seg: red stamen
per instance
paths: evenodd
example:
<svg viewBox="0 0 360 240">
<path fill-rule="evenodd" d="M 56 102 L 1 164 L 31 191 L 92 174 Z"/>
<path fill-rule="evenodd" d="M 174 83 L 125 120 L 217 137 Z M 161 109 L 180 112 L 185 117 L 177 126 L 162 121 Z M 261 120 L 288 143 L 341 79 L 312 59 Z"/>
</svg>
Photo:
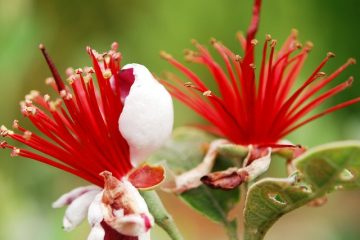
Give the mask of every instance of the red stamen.
<svg viewBox="0 0 360 240">
<path fill-rule="evenodd" d="M 44 45 L 42 44 L 40 44 L 39 47 L 48 65 L 55 80 L 57 87 L 57 89 L 60 93 L 60 91 L 65 89 L 65 86 L 59 73 L 55 65 L 52 60 L 48 54 L 46 49 Z"/>
<path fill-rule="evenodd" d="M 250 46 L 250 42 L 253 38 L 254 39 L 258 29 L 260 18 L 260 12 L 262 1 L 263 0 L 255 0 L 254 3 L 253 8 L 253 12 L 251 22 L 248 28 L 247 33 L 247 39 L 246 37 L 247 43 L 247 48 L 251 47 Z M 253 53 L 249 53 L 252 55 L 253 55 Z"/>
<path fill-rule="evenodd" d="M 249 144 L 265 146 L 278 146 L 277 142 L 285 135 L 301 126 L 326 114 L 359 101 L 355 99 L 336 106 L 301 122 L 302 118 L 309 112 L 336 94 L 342 91 L 349 86 L 350 81 L 341 84 L 329 90 L 317 97 L 313 97 L 322 89 L 332 81 L 351 64 L 355 62 L 352 58 L 328 77 L 320 71 L 330 58 L 335 56 L 329 52 L 325 59 L 319 64 L 306 81 L 291 94 L 292 90 L 309 53 L 313 46 L 311 42 L 306 43 L 303 49 L 297 55 L 293 55 L 296 50 L 303 47 L 297 41 L 297 31 L 293 30 L 280 50 L 276 54 L 275 49 L 276 41 L 271 39 L 270 35 L 267 35 L 262 51 L 261 65 L 259 78 L 255 76 L 254 51 L 256 43 L 255 36 L 258 29 L 262 0 L 254 0 L 253 16 L 245 38 L 240 32 L 236 35 L 245 54 L 242 58 L 215 40 L 210 41 L 224 62 L 225 69 L 221 68 L 206 48 L 195 41 L 192 41 L 198 52 L 187 50 L 186 59 L 192 62 L 204 65 L 212 75 L 218 86 L 219 96 L 212 92 L 197 75 L 167 54 L 162 53 L 163 57 L 171 64 L 182 72 L 190 81 L 184 88 L 182 81 L 175 80 L 175 84 L 170 84 L 163 81 L 170 91 L 172 95 L 194 110 L 213 125 L 208 127 L 201 126 L 200 128 L 223 137 L 227 138 L 235 143 L 245 145 Z M 201 98 L 194 91 L 200 92 L 208 98 Z M 177 79 L 173 75 L 170 80 Z M 270 44 L 270 53 L 267 52 Z"/>
<path fill-rule="evenodd" d="M 318 106 L 326 100 L 337 94 L 342 91 L 351 86 L 353 79 L 351 76 L 347 81 L 335 87 L 321 95 L 317 98 L 313 100 L 305 106 L 303 108 L 297 109 L 299 110 L 295 114 L 288 116 L 286 121 L 284 121 L 283 126 L 280 128 L 284 128 L 286 126 L 290 126 L 302 117 Z"/>
<path fill-rule="evenodd" d="M 62 100 L 50 101 L 49 95 L 41 96 L 37 91 L 32 91 L 21 105 L 23 114 L 31 121 L 34 126 L 44 134 L 45 138 L 39 136 L 22 127 L 16 119 L 13 124 L 13 128 L 23 133 L 18 135 L 2 126 L 0 132 L 3 137 L 7 137 L 24 144 L 38 153 L 16 148 L 3 141 L 0 145 L 1 148 L 12 149 L 12 156 L 22 156 L 36 160 L 71 173 L 100 186 L 104 185 L 103 180 L 99 174 L 105 170 L 111 171 L 115 177 L 120 178 L 128 173 L 132 166 L 130 162 L 129 146 L 118 129 L 118 120 L 123 108 L 120 98 L 120 89 L 113 89 L 110 83 L 110 76 L 113 74 L 117 76 L 120 70 L 120 63 L 121 55 L 116 52 L 117 45 L 113 45 L 113 49 L 104 56 L 96 57 L 94 52 L 88 47 L 88 51 L 93 61 L 94 68 L 79 69 L 68 72 L 70 88 L 66 87 L 52 61 L 43 45 L 39 46 L 47 62 L 55 80 L 56 88 Z M 100 92 L 98 93 L 91 75 L 94 71 L 97 77 Z M 105 69 L 100 68 L 100 64 L 104 65 Z M 121 80 L 114 77 L 116 82 Z M 66 108 L 61 105 L 63 101 Z"/>
<path fill-rule="evenodd" d="M 337 105 L 329 108 L 326 110 L 307 119 L 301 122 L 287 130 L 282 133 L 281 136 L 282 137 L 294 131 L 298 128 L 325 115 L 329 114 L 333 112 L 341 109 L 356 103 L 360 102 L 360 97 L 353 99 Z"/>
</svg>

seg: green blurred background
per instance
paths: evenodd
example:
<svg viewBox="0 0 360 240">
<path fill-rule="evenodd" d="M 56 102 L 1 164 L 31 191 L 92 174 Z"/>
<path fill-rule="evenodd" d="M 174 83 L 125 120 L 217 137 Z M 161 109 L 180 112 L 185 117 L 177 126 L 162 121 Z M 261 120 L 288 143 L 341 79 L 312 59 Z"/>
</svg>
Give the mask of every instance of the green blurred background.
<svg viewBox="0 0 360 240">
<path fill-rule="evenodd" d="M 118 41 L 124 57 L 124 63 L 135 62 L 144 64 L 155 73 L 159 74 L 170 67 L 158 54 L 160 50 L 165 50 L 182 59 L 182 49 L 191 47 L 190 39 L 194 38 L 207 45 L 211 36 L 222 41 L 232 49 L 238 49 L 238 44 L 235 39 L 235 31 L 246 30 L 250 17 L 252 0 L 187 0 L 177 1 L 169 0 L 147 1 L 94 1 L 58 0 L 54 1 L 36 0 L 0 0 L 0 122 L 10 126 L 14 118 L 22 120 L 18 104 L 30 90 L 37 89 L 43 92 L 48 91 L 43 81 L 50 74 L 38 50 L 38 43 L 44 42 L 61 71 L 69 66 L 80 67 L 91 64 L 84 48 L 89 45 L 100 51 L 107 50 L 113 41 Z M 64 210 L 51 210 L 51 202 L 64 192 L 85 183 L 77 178 L 41 164 L 21 158 L 10 158 L 8 152 L 0 151 L 0 240 L 20 240 L 27 239 L 44 240 L 55 239 L 85 239 L 89 229 L 87 223 L 70 233 L 62 232 L 61 225 Z M 295 26 L 300 32 L 300 39 L 313 41 L 315 46 L 301 75 L 303 79 L 316 67 L 328 51 L 333 51 L 338 55 L 324 70 L 328 72 L 346 61 L 348 57 L 360 58 L 360 33 L 358 32 L 360 20 L 360 1 L 354 0 L 331 1 L 325 0 L 266 0 L 264 4 L 260 31 L 258 38 L 263 41 L 265 33 L 269 33 L 281 43 Z M 331 194 L 328 204 L 320 208 L 304 207 L 282 218 L 267 235 L 267 239 L 315 239 L 324 240 L 347 239 L 360 239 L 359 217 L 360 213 L 360 192 Z M 294 142 L 309 146 L 342 139 L 360 139 L 360 113 L 359 104 L 321 119 L 292 134 L 289 138 Z M 171 195 L 163 194 L 164 201 L 176 219 L 187 240 L 204 239 L 213 240 L 226 239 L 222 229 L 198 214 L 191 211 L 187 206 Z M 176 126 L 191 122 L 198 121 L 197 116 L 176 102 Z M 339 96 L 327 102 L 327 106 L 359 95 L 360 82 L 355 82 L 352 88 Z M 355 65 L 342 74 L 338 81 L 345 80 L 349 75 L 354 75 L 355 79 L 360 77 L 360 67 Z M 283 175 L 283 162 L 275 161 L 270 173 L 278 176 Z M 153 239 L 168 239 L 162 231 L 156 228 L 153 232 Z"/>
</svg>

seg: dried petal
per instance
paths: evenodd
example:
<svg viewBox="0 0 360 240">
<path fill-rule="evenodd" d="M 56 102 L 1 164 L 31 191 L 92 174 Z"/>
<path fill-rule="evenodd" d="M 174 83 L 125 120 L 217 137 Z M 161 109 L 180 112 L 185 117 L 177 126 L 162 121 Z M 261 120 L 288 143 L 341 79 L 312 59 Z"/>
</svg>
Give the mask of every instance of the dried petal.
<svg viewBox="0 0 360 240">
<path fill-rule="evenodd" d="M 243 171 L 238 172 L 238 168 L 231 168 L 224 171 L 220 171 L 211 173 L 204 176 L 201 179 L 202 182 L 207 185 L 214 188 L 222 188 L 220 189 L 228 190 L 233 189 L 241 184 L 246 181 L 247 181 L 248 177 L 249 176 L 247 172 Z"/>
<path fill-rule="evenodd" d="M 146 203 L 136 188 L 125 178 L 119 180 L 112 176 L 110 172 L 104 172 L 101 174 L 105 180 L 105 186 L 102 201 L 104 208 L 104 221 L 112 228 L 123 235 L 132 236 L 139 236 L 147 232 L 154 224 L 154 220 L 148 209 Z"/>
<path fill-rule="evenodd" d="M 161 166 L 152 166 L 145 164 L 143 164 L 129 174 L 128 179 L 132 184 L 134 186 L 139 189 L 143 190 L 152 188 L 162 183 L 165 178 L 165 171 L 163 167 Z"/>
<path fill-rule="evenodd" d="M 163 185 L 163 190 L 176 193 L 181 193 L 190 189 L 196 188 L 201 185 L 200 179 L 205 175 L 211 172 L 215 162 L 217 155 L 217 151 L 218 147 L 224 144 L 228 144 L 228 141 L 223 139 L 219 139 L 212 142 L 211 143 L 202 163 L 187 172 L 185 172 L 178 176 L 175 176 L 173 181 L 168 182 L 164 187 Z"/>
<path fill-rule="evenodd" d="M 271 148 L 262 149 L 258 149 L 250 147 L 248 156 L 246 160 L 244 161 L 245 167 L 237 169 L 238 168 L 230 168 L 224 171 L 221 171 L 210 173 L 200 179 L 202 182 L 207 185 L 214 188 L 219 188 L 227 190 L 233 189 L 238 186 L 244 182 L 251 181 L 262 174 L 267 171 L 270 165 L 271 159 Z"/>
<path fill-rule="evenodd" d="M 268 170 L 269 167 L 271 162 L 271 148 L 267 148 L 265 153 L 264 151 L 263 154 L 267 154 L 261 157 L 251 161 L 251 164 L 242 169 L 249 173 L 249 176 L 248 181 L 252 181 L 253 180 Z"/>
</svg>

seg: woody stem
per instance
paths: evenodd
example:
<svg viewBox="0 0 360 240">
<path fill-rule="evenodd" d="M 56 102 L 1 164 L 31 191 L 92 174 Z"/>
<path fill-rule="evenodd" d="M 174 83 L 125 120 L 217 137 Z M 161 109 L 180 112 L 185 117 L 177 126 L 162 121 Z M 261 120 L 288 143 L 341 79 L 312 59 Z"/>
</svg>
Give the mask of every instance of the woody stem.
<svg viewBox="0 0 360 240">
<path fill-rule="evenodd" d="M 140 193 L 146 202 L 149 208 L 150 213 L 152 214 L 155 219 L 156 224 L 162 228 L 171 238 L 173 240 L 181 240 L 185 239 L 183 238 L 172 217 L 167 211 L 164 206 L 156 191 L 140 191 Z"/>
</svg>

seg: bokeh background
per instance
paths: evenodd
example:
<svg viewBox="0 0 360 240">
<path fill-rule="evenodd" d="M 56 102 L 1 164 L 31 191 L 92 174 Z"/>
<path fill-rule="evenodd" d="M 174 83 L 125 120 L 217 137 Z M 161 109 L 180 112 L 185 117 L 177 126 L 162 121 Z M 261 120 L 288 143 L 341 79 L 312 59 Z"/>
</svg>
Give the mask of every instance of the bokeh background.
<svg viewBox="0 0 360 240">
<path fill-rule="evenodd" d="M 234 33 L 239 30 L 245 31 L 250 18 L 252 0 L 199 0 L 117 1 L 39 0 L 0 0 L 0 122 L 10 126 L 14 118 L 22 120 L 18 103 L 31 89 L 37 89 L 44 93 L 48 90 L 43 81 L 50 74 L 38 49 L 40 41 L 45 44 L 61 71 L 65 70 L 68 66 L 79 67 L 91 64 L 84 47 L 89 45 L 100 51 L 107 50 L 113 41 L 118 41 L 124 57 L 124 62 L 136 62 L 144 64 L 158 75 L 171 67 L 159 57 L 159 50 L 166 50 L 181 59 L 183 49 L 191 47 L 190 40 L 194 38 L 208 45 L 210 37 L 214 37 L 222 41 L 232 49 L 239 49 Z M 87 223 L 70 233 L 62 232 L 61 225 L 64 209 L 51 210 L 51 202 L 64 192 L 85 183 L 77 178 L 44 165 L 26 159 L 10 158 L 8 151 L 0 151 L 0 240 L 21 240 L 25 239 L 44 240 L 71 239 L 75 240 L 86 239 L 88 228 Z M 360 1 L 354 0 L 331 1 L 325 0 L 266 0 L 264 4 L 258 40 L 263 40 L 265 33 L 269 33 L 281 43 L 295 26 L 300 32 L 300 39 L 313 41 L 315 46 L 301 75 L 302 80 L 314 69 L 329 50 L 335 52 L 338 56 L 331 61 L 325 69 L 327 73 L 351 57 L 360 58 L 360 35 L 358 27 L 360 23 Z M 320 208 L 303 207 L 284 217 L 270 230 L 266 239 L 316 239 L 320 240 L 353 239 L 360 239 L 359 219 L 360 215 L 360 191 L 331 194 L 328 204 Z M 360 110 L 358 104 L 316 121 L 289 136 L 293 142 L 309 146 L 342 139 L 360 139 Z M 216 225 L 198 214 L 191 211 L 187 206 L 171 195 L 162 194 L 165 203 L 176 219 L 187 240 L 207 239 L 212 240 L 226 239 L 224 233 L 220 226 Z M 176 126 L 199 120 L 197 116 L 176 102 Z M 326 106 L 360 95 L 360 83 L 356 80 L 353 87 L 337 97 L 328 101 Z M 355 65 L 349 68 L 337 81 L 345 80 L 350 75 L 360 78 L 360 66 Z M 269 174 L 279 176 L 284 176 L 283 161 L 275 161 Z M 153 232 L 153 239 L 168 239 L 161 229 L 156 228 Z"/>
</svg>

